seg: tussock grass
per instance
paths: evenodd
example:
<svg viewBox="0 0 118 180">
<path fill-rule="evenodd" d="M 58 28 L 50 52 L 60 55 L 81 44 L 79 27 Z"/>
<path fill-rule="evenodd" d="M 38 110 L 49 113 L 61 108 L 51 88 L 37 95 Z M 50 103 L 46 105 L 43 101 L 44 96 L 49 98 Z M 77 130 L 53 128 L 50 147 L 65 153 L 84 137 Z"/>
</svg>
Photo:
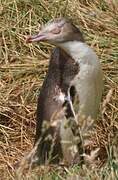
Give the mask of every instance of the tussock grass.
<svg viewBox="0 0 118 180">
<path fill-rule="evenodd" d="M 86 41 L 96 52 L 101 62 L 104 73 L 104 79 L 105 85 L 103 95 L 104 108 L 101 108 L 102 115 L 100 115 L 94 134 L 93 143 L 91 148 L 96 147 L 103 147 L 100 153 L 104 156 L 102 160 L 103 162 L 105 157 L 105 165 L 100 169 L 89 169 L 85 166 L 81 167 L 66 168 L 58 167 L 38 167 L 34 170 L 24 170 L 24 173 L 20 178 L 19 173 L 17 178 L 22 179 L 104 179 L 118 179 L 118 138 L 117 134 L 118 130 L 118 50 L 117 46 L 118 42 L 117 38 L 118 34 L 118 9 L 117 0 L 95 0 L 94 2 L 91 0 L 76 0 L 72 1 L 68 0 L 47 1 L 43 0 L 1 0 L 0 9 L 0 91 L 0 179 L 17 179 L 14 175 L 13 164 L 21 159 L 24 155 L 24 154 L 32 149 L 35 130 L 35 116 L 37 97 L 48 67 L 49 55 L 52 47 L 44 43 L 40 44 L 27 45 L 24 40 L 25 36 L 36 32 L 41 24 L 46 22 L 50 19 L 55 17 L 64 16 L 71 18 L 80 28 L 84 32 Z M 107 161 L 106 158 L 106 152 L 107 154 Z"/>
</svg>

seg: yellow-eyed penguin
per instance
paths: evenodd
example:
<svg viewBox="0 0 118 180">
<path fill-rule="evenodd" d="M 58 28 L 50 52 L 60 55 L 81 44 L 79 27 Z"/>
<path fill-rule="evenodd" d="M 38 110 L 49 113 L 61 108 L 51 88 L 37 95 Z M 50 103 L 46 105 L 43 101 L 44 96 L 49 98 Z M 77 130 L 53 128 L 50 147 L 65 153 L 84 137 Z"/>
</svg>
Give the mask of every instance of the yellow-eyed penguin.
<svg viewBox="0 0 118 180">
<path fill-rule="evenodd" d="M 103 77 L 100 63 L 95 53 L 85 42 L 79 28 L 74 25 L 71 21 L 64 18 L 58 18 L 48 22 L 41 30 L 37 35 L 27 37 L 27 43 L 38 42 L 43 41 L 47 42 L 56 46 L 56 48 L 53 52 L 51 56 L 48 72 L 40 93 L 38 101 L 37 114 L 36 143 L 42 134 L 45 138 L 47 134 L 51 134 L 54 139 L 55 127 L 51 126 L 46 132 L 47 133 L 42 133 L 42 126 L 43 122 L 51 121 L 52 115 L 56 112 L 60 112 L 66 104 L 66 114 L 59 115 L 62 119 L 61 123 L 58 128 L 56 127 L 57 134 L 55 138 L 56 139 L 55 144 L 51 153 L 51 157 L 57 164 L 62 156 L 65 160 L 69 161 L 73 158 L 75 154 L 72 149 L 74 138 L 74 136 L 71 128 L 64 128 L 67 122 L 69 117 L 74 117 L 78 115 L 78 119 L 83 116 L 87 119 L 89 117 L 93 119 L 96 119 L 98 112 L 102 94 L 103 81 Z M 46 157 L 49 158 L 50 145 L 52 141 L 48 139 L 48 141 L 44 141 L 43 145 L 40 144 L 38 152 L 39 152 L 39 158 L 43 162 L 45 161 Z M 72 105 L 73 100 L 76 93 L 79 101 L 76 115 Z"/>
</svg>

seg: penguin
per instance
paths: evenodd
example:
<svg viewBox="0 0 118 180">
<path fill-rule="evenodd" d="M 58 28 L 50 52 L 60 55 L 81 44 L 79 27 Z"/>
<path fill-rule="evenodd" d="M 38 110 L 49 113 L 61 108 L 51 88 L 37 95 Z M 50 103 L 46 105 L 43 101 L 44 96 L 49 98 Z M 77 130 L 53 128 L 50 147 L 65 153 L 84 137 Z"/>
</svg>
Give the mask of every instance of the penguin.
<svg viewBox="0 0 118 180">
<path fill-rule="evenodd" d="M 38 42 L 48 42 L 56 47 L 52 53 L 47 74 L 45 79 L 38 99 L 37 112 L 37 116 L 36 135 L 35 142 L 37 142 L 42 135 L 44 140 L 47 134 L 51 134 L 51 139 L 53 139 L 56 131 L 55 143 L 51 155 L 52 162 L 59 163 L 60 159 L 65 159 L 65 161 L 71 161 L 74 157 L 78 150 L 73 143 L 75 138 L 74 133 L 71 127 L 67 128 L 66 125 L 69 119 L 71 118 L 79 120 L 82 117 L 86 118 L 86 121 L 89 118 L 96 120 L 99 110 L 102 95 L 103 83 L 103 75 L 100 63 L 96 54 L 92 48 L 88 46 L 84 40 L 82 33 L 79 28 L 72 23 L 69 19 L 63 18 L 57 18 L 50 21 L 44 25 L 38 34 L 33 36 L 29 36 L 26 41 L 27 43 Z M 52 141 L 53 140 L 49 140 L 46 142 L 41 142 L 37 152 L 39 152 L 38 156 L 41 162 L 45 162 L 46 158 L 49 158 L 49 153 Z M 60 114 L 56 121 L 60 120 L 56 127 L 51 126 L 43 133 L 42 132 L 43 122 L 51 122 L 51 118 L 54 113 Z M 73 104 L 75 97 L 78 98 L 77 111 L 74 110 Z"/>
</svg>

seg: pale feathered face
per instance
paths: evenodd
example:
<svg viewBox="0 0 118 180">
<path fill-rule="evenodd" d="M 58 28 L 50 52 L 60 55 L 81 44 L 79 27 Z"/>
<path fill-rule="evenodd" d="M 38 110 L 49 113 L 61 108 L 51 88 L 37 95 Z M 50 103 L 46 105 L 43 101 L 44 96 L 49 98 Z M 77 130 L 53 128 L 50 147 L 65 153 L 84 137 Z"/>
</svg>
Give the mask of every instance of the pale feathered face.
<svg viewBox="0 0 118 180">
<path fill-rule="evenodd" d="M 26 41 L 28 43 L 41 41 L 45 41 L 51 43 L 49 44 L 59 45 L 57 44 L 62 43 L 68 41 L 79 39 L 81 41 L 83 41 L 83 38 L 81 33 L 77 27 L 73 25 L 70 21 L 63 18 L 59 18 L 54 20 L 49 21 L 46 25 L 43 26 L 41 30 L 38 34 L 33 36 L 29 36 Z"/>
</svg>

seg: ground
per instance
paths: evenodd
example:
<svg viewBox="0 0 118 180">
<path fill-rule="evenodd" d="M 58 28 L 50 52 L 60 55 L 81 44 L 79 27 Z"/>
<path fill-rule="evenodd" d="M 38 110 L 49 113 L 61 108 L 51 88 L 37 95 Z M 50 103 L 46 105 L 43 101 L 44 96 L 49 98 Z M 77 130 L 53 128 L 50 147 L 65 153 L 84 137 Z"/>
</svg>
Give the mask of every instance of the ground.
<svg viewBox="0 0 118 180">
<path fill-rule="evenodd" d="M 0 91 L 0 180 L 19 179 L 55 179 L 53 180 L 62 179 L 113 179 L 113 180 L 118 178 L 118 138 L 117 134 L 118 128 L 118 57 L 118 50 L 117 46 L 118 42 L 118 7 L 117 0 L 73 0 L 75 1 L 65 0 L 50 1 L 42 0 L 1 0 L 0 9 Z M 45 43 L 37 44 L 25 44 L 25 37 L 36 32 L 42 24 L 55 17 L 59 17 L 60 16 L 65 16 L 73 20 L 73 22 L 79 26 L 87 42 L 96 52 L 100 60 L 104 74 L 104 87 L 103 96 L 101 104 L 101 108 L 95 134 L 96 146 L 106 148 L 107 150 L 107 158 L 102 166 L 98 168 L 93 167 L 89 169 L 86 164 L 81 167 L 77 166 L 68 168 L 59 166 L 55 167 L 37 167 L 33 170 L 27 170 L 15 172 L 14 173 L 13 164 L 23 158 L 25 154 L 31 150 L 33 146 L 35 131 L 35 117 L 37 98 L 48 67 L 49 58 L 52 47 Z"/>
</svg>

